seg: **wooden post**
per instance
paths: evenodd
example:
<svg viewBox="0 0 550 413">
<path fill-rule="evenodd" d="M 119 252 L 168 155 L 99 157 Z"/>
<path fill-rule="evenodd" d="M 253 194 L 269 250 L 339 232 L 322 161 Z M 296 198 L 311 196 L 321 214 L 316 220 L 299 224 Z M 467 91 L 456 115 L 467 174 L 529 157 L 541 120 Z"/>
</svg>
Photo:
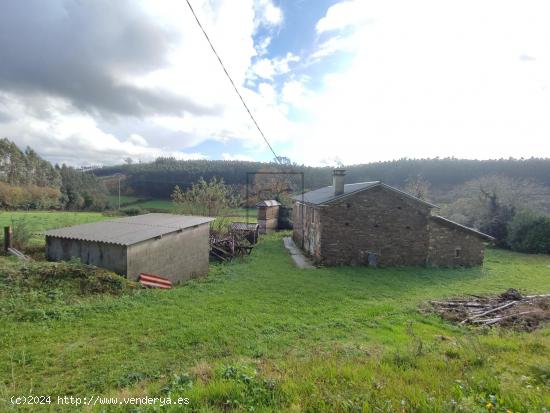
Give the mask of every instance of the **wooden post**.
<svg viewBox="0 0 550 413">
<path fill-rule="evenodd" d="M 7 252 L 9 248 L 13 247 L 12 246 L 12 242 L 13 236 L 12 228 L 11 226 L 7 226 L 5 227 L 4 228 L 4 250 Z"/>
</svg>

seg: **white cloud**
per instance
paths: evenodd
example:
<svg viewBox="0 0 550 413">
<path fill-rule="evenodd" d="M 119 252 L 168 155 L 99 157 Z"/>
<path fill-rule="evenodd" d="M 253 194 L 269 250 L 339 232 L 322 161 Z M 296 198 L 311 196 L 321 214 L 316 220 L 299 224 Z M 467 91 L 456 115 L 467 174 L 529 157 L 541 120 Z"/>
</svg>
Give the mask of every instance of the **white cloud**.
<svg viewBox="0 0 550 413">
<path fill-rule="evenodd" d="M 274 58 L 273 59 L 265 58 L 260 59 L 252 65 L 249 75 L 252 79 L 259 77 L 265 79 L 273 80 L 275 76 L 278 76 L 286 74 L 291 71 L 290 64 L 295 63 L 300 61 L 300 57 L 290 52 L 288 52 L 284 57 Z"/>
<path fill-rule="evenodd" d="M 317 33 L 322 33 L 345 29 L 346 28 L 360 25 L 365 23 L 372 22 L 372 18 L 369 17 L 368 10 L 373 8 L 373 3 L 362 0 L 350 0 L 337 3 L 328 9 L 326 15 L 317 22 L 316 27 Z M 395 9 L 396 13 L 397 13 L 399 9 Z"/>
<path fill-rule="evenodd" d="M 256 6 L 257 12 L 259 19 L 259 23 L 266 24 L 270 26 L 279 26 L 283 21 L 283 13 L 281 9 L 273 4 L 272 0 L 256 0 Z"/>
<path fill-rule="evenodd" d="M 105 163 L 117 162 L 127 156 L 144 160 L 163 155 L 181 158 L 203 158 L 204 154 L 190 153 L 186 149 L 207 139 L 245 139 L 248 145 L 260 145 L 260 140 L 240 102 L 185 3 L 168 0 L 144 0 L 129 6 L 143 8 L 153 24 L 158 24 L 168 32 L 176 34 L 165 58 L 167 64 L 150 64 L 151 70 L 128 70 L 122 65 L 116 67 L 116 78 L 141 90 L 164 90 L 191 101 L 199 108 L 208 108 L 208 111 L 185 112 L 181 117 L 174 113 L 148 113 L 138 121 L 143 128 L 132 130 L 133 118 L 105 113 L 100 115 L 82 111 L 63 98 L 44 95 L 25 97 L 5 92 L 0 109 L 0 135 L 12 138 L 20 145 L 32 144 L 39 153 L 51 160 L 74 163 L 90 161 Z M 259 27 L 267 27 L 271 30 L 283 21 L 282 11 L 269 0 L 216 1 L 194 0 L 193 7 L 235 82 L 242 89 L 253 58 L 261 51 L 265 53 L 270 41 L 265 36 L 259 45 L 254 45 L 254 36 Z M 241 91 L 249 97 L 254 111 L 261 111 L 263 106 L 273 105 L 273 93 L 263 86 L 263 92 L 257 93 L 247 89 Z M 285 63 L 284 59 L 273 61 L 274 74 L 285 72 Z M 156 133 L 164 134 L 163 145 L 158 145 Z M 102 42 L 109 42 L 109 33 L 103 33 Z M 27 105 L 31 100 L 40 101 L 41 105 Z M 272 107 L 266 112 L 271 113 L 277 110 Z M 12 109 L 6 111 L 6 104 Z M 135 51 L 127 51 L 130 56 Z"/>
<path fill-rule="evenodd" d="M 544 1 L 521 3 L 511 1 L 459 2 L 428 0 L 415 2 L 401 1 L 354 2 L 355 21 L 373 20 L 377 23 L 355 27 L 351 35 L 353 39 L 346 44 L 346 50 L 353 52 L 346 69 L 325 75 L 322 87 L 299 102 L 308 115 L 302 126 L 308 132 L 294 142 L 291 157 L 296 160 L 316 164 L 337 154 L 346 164 L 409 157 L 453 156 L 471 158 L 550 156 L 550 116 L 550 26 L 545 19 L 550 13 L 550 4 Z M 317 29 L 326 32 L 348 26 L 341 9 L 318 22 Z M 294 85 L 282 90 L 287 102 L 294 86 L 297 96 L 308 96 Z M 347 11 L 352 2 L 346 2 Z"/>
<path fill-rule="evenodd" d="M 236 160 L 247 161 L 253 162 L 255 160 L 253 158 L 247 155 L 243 154 L 238 154 L 222 153 L 222 159 L 225 160 L 232 161 Z"/>
</svg>

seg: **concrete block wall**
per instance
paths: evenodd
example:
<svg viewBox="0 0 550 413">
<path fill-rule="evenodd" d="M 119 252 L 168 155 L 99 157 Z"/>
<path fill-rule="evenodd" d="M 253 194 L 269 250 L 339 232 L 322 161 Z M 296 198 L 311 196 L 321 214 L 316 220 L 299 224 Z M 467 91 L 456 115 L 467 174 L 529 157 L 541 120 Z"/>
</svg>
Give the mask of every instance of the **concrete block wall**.
<svg viewBox="0 0 550 413">
<path fill-rule="evenodd" d="M 128 266 L 127 275 L 129 279 L 137 279 L 140 273 L 149 273 L 165 277 L 174 282 L 179 282 L 195 277 L 207 274 L 209 263 L 209 225 L 206 223 L 162 236 L 161 238 L 148 240 L 132 245 L 128 247 Z"/>
<path fill-rule="evenodd" d="M 127 260 L 126 247 L 120 245 L 98 242 L 75 240 L 46 236 L 46 255 L 47 259 L 55 261 L 68 260 L 75 258 L 80 259 L 82 263 L 96 266 L 106 268 L 120 275 L 126 275 L 127 271 Z"/>
</svg>

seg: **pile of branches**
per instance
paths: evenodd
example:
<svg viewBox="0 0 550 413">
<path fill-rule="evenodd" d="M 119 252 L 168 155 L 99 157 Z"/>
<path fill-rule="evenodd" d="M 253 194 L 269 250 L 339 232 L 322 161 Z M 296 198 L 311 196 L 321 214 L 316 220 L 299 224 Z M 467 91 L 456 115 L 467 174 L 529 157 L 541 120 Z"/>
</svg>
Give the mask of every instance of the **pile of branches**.
<svg viewBox="0 0 550 413">
<path fill-rule="evenodd" d="M 215 232 L 210 233 L 210 253 L 212 257 L 222 261 L 229 261 L 237 257 L 245 255 L 249 255 L 253 247 L 245 238 L 239 234 L 231 232 L 223 235 Z"/>
<path fill-rule="evenodd" d="M 490 326 L 499 325 L 509 327 L 518 327 L 529 330 L 536 328 L 543 322 L 550 322 L 550 294 L 536 295 L 523 295 L 514 289 L 509 289 L 505 292 L 497 296 L 487 296 L 487 297 L 471 295 L 467 298 L 458 298 L 441 301 L 430 301 L 433 310 L 446 319 L 463 325 L 467 324 L 479 326 Z"/>
</svg>

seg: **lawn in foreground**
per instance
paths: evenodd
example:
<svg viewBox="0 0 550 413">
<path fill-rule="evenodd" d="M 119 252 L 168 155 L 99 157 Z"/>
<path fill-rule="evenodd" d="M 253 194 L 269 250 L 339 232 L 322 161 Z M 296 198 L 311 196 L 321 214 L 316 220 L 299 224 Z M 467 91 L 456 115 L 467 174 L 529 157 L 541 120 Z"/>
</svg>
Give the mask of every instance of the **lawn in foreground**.
<svg viewBox="0 0 550 413">
<path fill-rule="evenodd" d="M 179 395 L 192 399 L 188 411 L 251 411 L 380 411 L 492 411 L 541 412 L 550 405 L 550 328 L 524 333 L 496 329 L 482 331 L 459 328 L 417 310 L 426 299 L 470 293 L 498 293 L 510 287 L 533 293 L 550 292 L 550 257 L 525 255 L 493 250 L 488 251 L 484 268 L 445 270 L 419 268 L 381 269 L 357 268 L 327 268 L 316 270 L 297 270 L 283 248 L 279 234 L 265 239 L 245 262 L 211 267 L 210 277 L 167 291 L 145 291 L 136 295 L 76 302 L 58 318 L 21 322 L 4 313 L 0 319 L 0 399 L 15 394 L 88 395 Z"/>
</svg>

